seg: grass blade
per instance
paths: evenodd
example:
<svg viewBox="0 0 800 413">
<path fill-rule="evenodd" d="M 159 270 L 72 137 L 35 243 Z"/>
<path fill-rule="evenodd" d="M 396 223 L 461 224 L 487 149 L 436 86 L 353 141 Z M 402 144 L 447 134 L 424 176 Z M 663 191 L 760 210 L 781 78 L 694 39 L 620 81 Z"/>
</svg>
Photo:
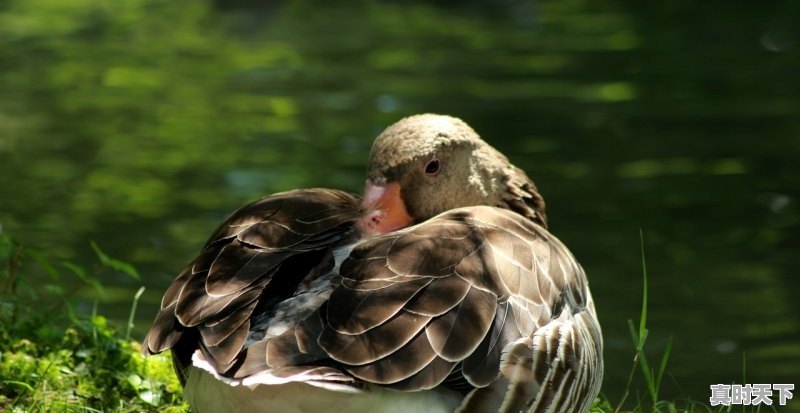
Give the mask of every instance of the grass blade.
<svg viewBox="0 0 800 413">
<path fill-rule="evenodd" d="M 51 280 L 56 281 L 60 281 L 60 274 L 52 263 L 41 253 L 27 247 L 24 251 L 25 255 L 33 259 L 49 276 Z"/>
<path fill-rule="evenodd" d="M 98 257 L 102 265 L 115 269 L 124 273 L 137 280 L 141 280 L 141 276 L 133 265 L 111 257 L 104 253 L 94 241 L 90 241 L 90 245 Z"/>
<path fill-rule="evenodd" d="M 107 295 L 105 290 L 102 285 L 99 281 L 92 278 L 87 275 L 85 270 L 77 265 L 69 261 L 65 261 L 60 264 L 69 270 L 74 274 L 82 281 L 86 284 L 92 287 L 98 294 L 102 299 L 106 299 Z"/>
<path fill-rule="evenodd" d="M 137 308 L 139 299 L 145 290 L 145 286 L 141 286 L 137 291 L 134 297 L 129 315 L 127 327 L 125 337 L 128 341 L 130 338 L 131 331 L 134 326 L 134 321 L 135 315 Z"/>
<path fill-rule="evenodd" d="M 674 336 L 670 335 L 660 363 L 658 374 L 655 381 L 655 392 L 657 397 L 659 392 L 661 383 L 671 351 L 673 337 Z"/>
<path fill-rule="evenodd" d="M 639 337 L 643 346 L 646 335 L 647 308 L 648 306 L 648 277 L 644 246 L 643 231 L 640 227 L 639 231 L 640 233 L 640 245 L 642 265 L 643 283 L 642 305 L 639 330 Z"/>
</svg>

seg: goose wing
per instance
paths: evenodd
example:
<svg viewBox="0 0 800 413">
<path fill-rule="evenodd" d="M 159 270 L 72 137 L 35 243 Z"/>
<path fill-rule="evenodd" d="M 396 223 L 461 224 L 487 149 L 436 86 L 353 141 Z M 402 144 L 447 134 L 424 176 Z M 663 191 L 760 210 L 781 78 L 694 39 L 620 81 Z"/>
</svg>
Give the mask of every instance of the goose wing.
<svg viewBox="0 0 800 413">
<path fill-rule="evenodd" d="M 197 348 L 217 376 L 248 384 L 302 381 L 330 388 L 370 383 L 404 391 L 416 391 L 445 386 L 466 392 L 460 413 L 493 411 L 506 412 L 585 411 L 598 391 L 602 375 L 602 341 L 585 275 L 568 250 L 544 228 L 511 211 L 490 207 L 471 207 L 449 211 L 413 227 L 360 241 L 351 251 L 341 249 L 360 214 L 357 197 L 337 191 L 313 190 L 284 193 L 263 199 L 234 213 L 213 235 L 201 254 L 170 286 L 143 349 L 146 354 L 173 349 L 181 371 Z M 337 264 L 336 255 L 348 257 Z"/>
<path fill-rule="evenodd" d="M 196 349 L 200 349 L 205 359 L 220 375 L 230 371 L 240 358 L 253 325 L 255 315 L 265 312 L 296 291 L 301 286 L 332 267 L 332 247 L 349 234 L 359 213 L 360 198 L 344 192 L 324 189 L 312 189 L 286 192 L 263 198 L 240 209 L 227 218 L 212 235 L 199 256 L 181 272 L 166 291 L 152 327 L 144 341 L 143 350 L 145 356 L 172 348 L 176 361 L 176 369 L 181 375 Z"/>
<path fill-rule="evenodd" d="M 248 360 L 261 368 L 282 368 L 321 359 L 359 380 L 405 391 L 415 391 L 444 386 L 470 391 L 459 411 L 464 412 L 499 411 L 503 412 L 586 411 L 598 391 L 602 374 L 602 340 L 584 272 L 564 246 L 544 229 L 512 211 L 489 207 L 472 207 L 449 211 L 419 225 L 362 242 L 355 247 L 340 268 L 338 285 L 314 316 L 280 336 L 260 343 L 248 355 Z"/>
</svg>

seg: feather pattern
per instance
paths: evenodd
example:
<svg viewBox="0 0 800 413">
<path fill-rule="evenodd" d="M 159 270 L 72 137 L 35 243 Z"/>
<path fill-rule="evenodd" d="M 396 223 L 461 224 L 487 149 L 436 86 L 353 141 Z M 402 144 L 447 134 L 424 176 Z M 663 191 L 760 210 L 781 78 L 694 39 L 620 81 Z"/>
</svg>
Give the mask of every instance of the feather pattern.
<svg viewBox="0 0 800 413">
<path fill-rule="evenodd" d="M 602 339 L 585 273 L 562 243 L 548 232 L 544 200 L 528 177 L 459 118 L 428 114 L 408 117 L 389 127 L 376 139 L 370 153 L 364 199 L 340 191 L 321 189 L 290 191 L 266 197 L 235 211 L 212 235 L 196 259 L 181 272 L 167 290 L 142 350 L 146 355 L 171 349 L 175 368 L 185 387 L 185 395 L 195 411 L 317 412 L 329 410 L 331 406 L 356 413 L 424 411 L 467 413 L 494 412 L 513 413 L 586 412 L 599 389 L 602 373 Z"/>
<path fill-rule="evenodd" d="M 144 354 L 153 354 L 169 349 L 193 352 L 197 348 L 218 373 L 224 374 L 245 357 L 246 344 L 252 335 L 251 328 L 261 326 L 252 322 L 271 310 L 280 302 L 294 295 L 302 282 L 310 283 L 333 265 L 324 252 L 333 244 L 348 236 L 359 213 L 359 198 L 341 191 L 317 189 L 286 192 L 261 199 L 236 211 L 216 230 L 199 256 L 173 281 L 163 298 L 161 308 L 143 346 Z M 178 360 L 189 360 L 192 354 L 176 354 Z M 178 346 L 181 339 L 188 340 L 188 345 Z M 184 336 L 189 331 L 197 333 Z"/>
<path fill-rule="evenodd" d="M 208 373 L 229 384 L 274 384 L 298 381 L 329 388 L 377 386 L 404 391 L 420 391 L 448 386 L 468 391 L 457 412 L 566 412 L 587 410 L 599 387 L 602 370 L 600 332 L 584 273 L 567 249 L 535 221 L 508 210 L 483 206 L 454 209 L 414 226 L 382 236 L 358 239 L 352 224 L 360 212 L 357 198 L 339 191 L 305 190 L 269 196 L 236 212 L 216 231 L 199 257 L 177 277 L 164 296 L 162 307 L 145 342 L 145 354 L 188 347 Z M 177 346 L 182 339 L 195 346 Z"/>
</svg>

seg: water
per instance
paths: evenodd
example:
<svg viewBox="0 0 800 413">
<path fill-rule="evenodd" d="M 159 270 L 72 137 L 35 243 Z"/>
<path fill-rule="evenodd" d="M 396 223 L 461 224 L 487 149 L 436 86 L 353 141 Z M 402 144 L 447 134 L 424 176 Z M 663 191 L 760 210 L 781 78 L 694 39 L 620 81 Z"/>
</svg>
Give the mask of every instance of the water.
<svg viewBox="0 0 800 413">
<path fill-rule="evenodd" d="M 0 4 L 0 224 L 20 241 L 44 248 L 50 256 L 86 263 L 93 262 L 88 240 L 95 240 L 110 254 L 136 264 L 145 277 L 142 282 L 102 272 L 110 296 L 99 308 L 123 323 L 134 291 L 143 283 L 147 288 L 134 331 L 141 337 L 168 282 L 197 252 L 216 224 L 231 210 L 261 195 L 293 188 L 323 186 L 360 191 L 370 142 L 385 126 L 408 114 L 438 111 L 463 118 L 532 177 L 547 200 L 552 231 L 569 246 L 587 270 L 604 328 L 607 370 L 604 393 L 618 401 L 633 357 L 626 320 L 638 318 L 642 285 L 639 228 L 643 229 L 650 283 L 649 348 L 657 359 L 671 334 L 675 338 L 663 396 L 708 399 L 710 383 L 742 382 L 744 354 L 747 383 L 800 383 L 800 281 L 797 270 L 800 224 L 800 101 L 798 3 L 741 4 L 681 1 L 628 4 L 612 1 L 505 1 L 490 7 L 477 2 L 356 2 L 341 6 L 289 1 L 259 8 L 247 1 L 174 3 L 163 0 L 100 1 L 12 0 Z M 79 292 L 90 303 L 91 290 Z"/>
</svg>

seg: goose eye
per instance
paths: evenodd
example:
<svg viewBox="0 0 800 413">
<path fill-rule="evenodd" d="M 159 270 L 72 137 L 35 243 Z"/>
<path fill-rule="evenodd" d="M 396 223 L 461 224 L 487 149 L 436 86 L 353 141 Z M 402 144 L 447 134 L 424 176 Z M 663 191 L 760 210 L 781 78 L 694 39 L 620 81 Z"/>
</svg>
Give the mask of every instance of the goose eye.
<svg viewBox="0 0 800 413">
<path fill-rule="evenodd" d="M 424 168 L 425 173 L 429 175 L 434 175 L 439 172 L 440 168 L 440 162 L 438 159 L 434 158 L 427 162 Z"/>
</svg>

